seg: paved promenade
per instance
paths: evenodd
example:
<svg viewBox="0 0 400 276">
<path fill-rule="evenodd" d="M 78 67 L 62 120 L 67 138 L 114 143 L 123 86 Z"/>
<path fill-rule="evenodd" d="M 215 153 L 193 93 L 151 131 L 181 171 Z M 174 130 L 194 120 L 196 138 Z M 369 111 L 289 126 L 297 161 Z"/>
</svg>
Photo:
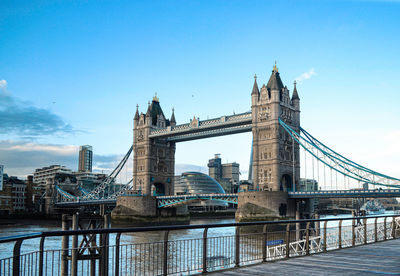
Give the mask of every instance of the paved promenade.
<svg viewBox="0 0 400 276">
<path fill-rule="evenodd" d="M 400 239 L 388 241 L 333 251 L 331 252 L 284 260 L 234 269 L 216 273 L 218 275 L 341 275 L 400 275 Z"/>
</svg>

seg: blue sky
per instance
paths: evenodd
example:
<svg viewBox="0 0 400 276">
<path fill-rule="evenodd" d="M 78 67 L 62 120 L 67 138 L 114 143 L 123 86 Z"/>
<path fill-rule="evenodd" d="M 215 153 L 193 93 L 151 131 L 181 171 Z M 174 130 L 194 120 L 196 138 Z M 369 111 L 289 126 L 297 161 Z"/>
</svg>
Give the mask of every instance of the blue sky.
<svg viewBox="0 0 400 276">
<path fill-rule="evenodd" d="M 34 168 L 60 162 L 76 170 L 78 145 L 89 144 L 94 147 L 96 168 L 107 170 L 128 150 L 132 141 L 132 120 L 137 104 L 144 113 L 149 102 L 156 91 L 165 114 L 170 117 L 173 106 L 178 124 L 187 122 L 194 116 L 204 119 L 250 110 L 250 97 L 254 73 L 258 75 L 259 86 L 267 82 L 276 59 L 284 83 L 292 90 L 294 79 L 300 79 L 298 89 L 301 100 L 301 114 L 302 126 L 314 135 L 348 157 L 379 171 L 400 177 L 399 122 L 400 78 L 400 1 L 325 1 L 0 1 L 0 162 L 8 173 L 22 176 L 32 172 Z M 251 134 L 237 135 L 177 144 L 176 162 L 182 168 L 188 165 L 205 166 L 214 153 L 221 153 L 224 161 L 240 163 L 243 175 L 247 173 L 250 152 Z"/>
</svg>

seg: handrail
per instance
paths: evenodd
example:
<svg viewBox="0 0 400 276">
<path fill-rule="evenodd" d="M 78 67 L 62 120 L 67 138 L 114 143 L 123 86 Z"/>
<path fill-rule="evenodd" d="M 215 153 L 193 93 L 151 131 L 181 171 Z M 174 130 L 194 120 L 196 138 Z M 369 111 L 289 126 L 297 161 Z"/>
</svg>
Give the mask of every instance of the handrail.
<svg viewBox="0 0 400 276">
<path fill-rule="evenodd" d="M 312 219 L 289 220 L 269 221 L 242 222 L 236 223 L 210 224 L 184 225 L 155 226 L 123 228 L 92 229 L 82 230 L 51 231 L 49 231 L 13 236 L 4 237 L 0 238 L 0 244 L 3 243 L 17 241 L 23 239 L 29 239 L 45 237 L 66 236 L 72 235 L 95 234 L 105 234 L 120 233 L 141 232 L 166 231 L 196 229 L 213 228 L 232 227 L 264 225 L 281 224 L 316 222 L 324 222 L 340 220 L 367 219 L 378 218 L 397 217 L 400 215 L 387 215 L 383 216 L 364 216 L 344 218 L 334 218 Z"/>
</svg>

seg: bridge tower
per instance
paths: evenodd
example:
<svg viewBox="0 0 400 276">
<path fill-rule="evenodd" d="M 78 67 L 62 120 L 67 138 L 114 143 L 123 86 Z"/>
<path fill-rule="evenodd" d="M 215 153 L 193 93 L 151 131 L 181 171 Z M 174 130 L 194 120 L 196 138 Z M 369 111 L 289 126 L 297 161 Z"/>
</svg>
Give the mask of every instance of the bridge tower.
<svg viewBox="0 0 400 276">
<path fill-rule="evenodd" d="M 253 186 L 257 191 L 243 192 L 238 194 L 238 208 L 235 216 L 237 221 L 260 220 L 268 220 L 285 217 L 299 216 L 299 204 L 288 198 L 288 192 L 295 190 L 299 183 L 300 176 L 299 145 L 290 137 L 279 123 L 279 118 L 298 132 L 300 127 L 300 101 L 295 83 L 292 97 L 290 97 L 289 90 L 283 84 L 275 63 L 268 83 L 259 90 L 256 75 L 251 95 L 252 99 L 252 132 L 253 136 L 252 147 L 252 160 L 251 171 Z"/>
<path fill-rule="evenodd" d="M 264 84 L 259 91 L 256 76 L 255 77 L 254 84 L 251 95 L 252 99 L 252 108 L 253 158 L 252 163 L 253 187 L 260 190 L 267 191 L 294 191 L 299 183 L 300 175 L 299 146 L 279 124 L 279 118 L 299 133 L 300 123 L 300 102 L 295 82 L 292 97 L 290 97 L 288 88 L 284 86 L 275 63 L 267 85 Z"/>
<path fill-rule="evenodd" d="M 157 94 L 148 106 L 146 114 L 139 114 L 138 106 L 134 119 L 133 144 L 133 191 L 148 195 L 169 195 L 173 194 L 173 186 L 175 159 L 175 151 L 176 147 L 174 142 L 168 142 L 164 139 L 152 139 L 149 137 L 150 129 L 165 128 L 176 124 L 173 110 L 170 120 L 166 118 L 161 108 Z"/>
</svg>

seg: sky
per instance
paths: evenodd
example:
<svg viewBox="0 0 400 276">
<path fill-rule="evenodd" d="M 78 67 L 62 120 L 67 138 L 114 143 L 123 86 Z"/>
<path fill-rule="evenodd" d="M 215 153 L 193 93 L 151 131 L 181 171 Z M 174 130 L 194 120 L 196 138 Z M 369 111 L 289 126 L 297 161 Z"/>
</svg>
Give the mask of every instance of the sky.
<svg viewBox="0 0 400 276">
<path fill-rule="evenodd" d="M 109 172 L 128 150 L 132 143 L 133 117 L 138 103 L 140 112 L 146 112 L 148 102 L 157 93 L 165 115 L 169 118 L 174 107 L 177 124 L 186 123 L 194 116 L 204 119 L 248 111 L 251 107 L 251 92 L 255 73 L 260 87 L 267 82 L 275 60 L 283 82 L 292 91 L 295 79 L 301 101 L 301 125 L 317 138 L 347 157 L 370 168 L 400 178 L 400 84 L 400 1 L 341 1 L 337 0 L 303 1 L 78 1 L 4 1 L 0 2 L 0 164 L 5 165 L 5 173 L 24 177 L 40 167 L 58 164 L 77 170 L 79 145 L 93 145 L 95 171 Z M 251 132 L 215 138 L 179 143 L 176 152 L 176 174 L 189 169 L 207 172 L 207 161 L 219 152 L 223 162 L 239 162 L 243 179 L 247 177 L 250 154 Z"/>
</svg>

